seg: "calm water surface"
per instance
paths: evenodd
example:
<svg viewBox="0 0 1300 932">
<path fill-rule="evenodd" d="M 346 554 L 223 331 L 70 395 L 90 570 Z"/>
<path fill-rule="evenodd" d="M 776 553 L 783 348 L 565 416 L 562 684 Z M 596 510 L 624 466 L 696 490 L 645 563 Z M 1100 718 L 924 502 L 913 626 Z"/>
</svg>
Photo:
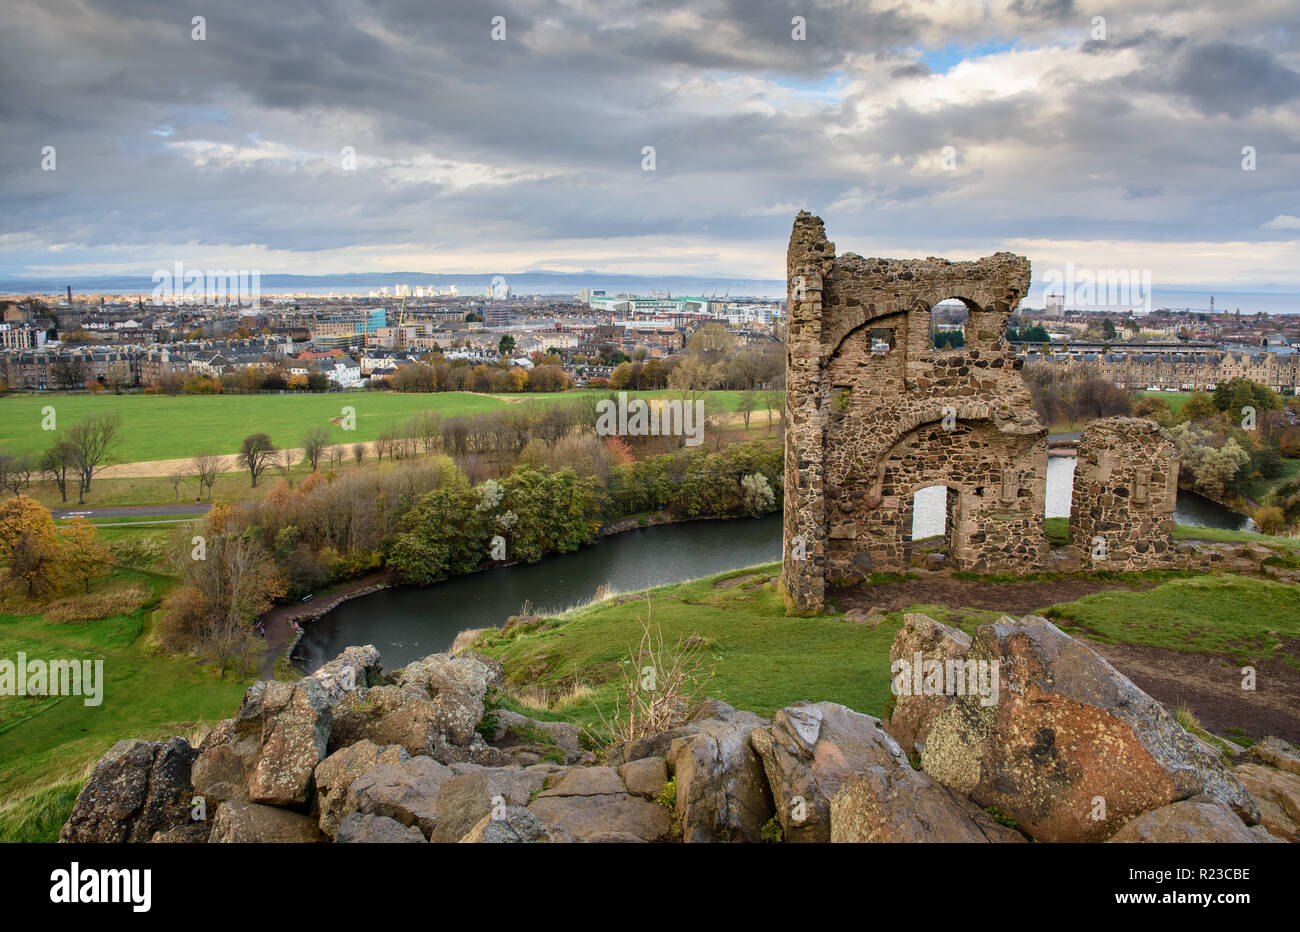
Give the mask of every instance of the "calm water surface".
<svg viewBox="0 0 1300 932">
<path fill-rule="evenodd" d="M 781 518 L 776 514 L 762 518 L 696 522 L 640 529 L 603 539 L 576 552 L 550 557 L 536 564 L 488 570 L 423 588 L 394 588 L 348 601 L 310 625 L 294 656 L 305 669 L 314 670 L 349 645 L 370 643 L 379 648 L 386 669 L 395 669 L 410 661 L 447 648 L 462 629 L 497 626 L 529 602 L 533 611 L 558 610 L 591 598 L 602 584 L 626 592 L 702 577 L 744 566 L 778 561 L 781 556 Z M 1237 530 L 1246 527 L 1247 518 L 1192 493 L 1180 492 L 1174 516 L 1178 523 Z M 1048 462 L 1046 516 L 1068 517 L 1075 459 L 1053 457 Z M 918 539 L 944 533 L 944 488 L 936 487 L 917 492 L 913 536 Z"/>
</svg>

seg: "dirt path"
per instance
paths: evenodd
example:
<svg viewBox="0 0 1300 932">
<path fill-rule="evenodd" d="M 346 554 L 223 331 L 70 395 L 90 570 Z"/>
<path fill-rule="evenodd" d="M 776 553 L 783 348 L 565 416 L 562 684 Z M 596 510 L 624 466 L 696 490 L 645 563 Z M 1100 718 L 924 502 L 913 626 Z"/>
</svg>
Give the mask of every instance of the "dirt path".
<svg viewBox="0 0 1300 932">
<path fill-rule="evenodd" d="M 1171 710 L 1185 704 L 1206 730 L 1232 740 L 1235 728 L 1256 739 L 1275 734 L 1293 743 L 1300 742 L 1300 671 L 1278 658 L 1256 664 L 1256 690 L 1242 690 L 1242 665 L 1229 656 L 1183 652 L 1149 646 L 1125 644 L 1113 645 L 1090 641 L 1090 645 L 1141 688 Z M 1286 647 L 1293 658 L 1300 653 L 1300 641 L 1294 641 Z"/>
<path fill-rule="evenodd" d="M 934 604 L 952 607 L 1004 612 L 1018 616 L 1040 612 L 1058 602 L 1072 601 L 1095 592 L 1117 589 L 1143 590 L 1155 587 L 1153 581 L 1127 585 L 1117 581 L 1070 579 L 1003 583 L 959 580 L 943 574 L 936 573 L 915 579 L 867 586 L 836 587 L 828 590 L 827 595 L 835 599 L 842 611 L 854 608 L 864 611 L 875 605 L 884 611 L 894 611 L 918 604 Z"/>
<path fill-rule="evenodd" d="M 388 584 L 391 577 L 387 571 L 381 571 L 347 583 L 306 603 L 298 602 L 273 609 L 262 616 L 259 622 L 266 628 L 264 637 L 268 649 L 258 674 L 264 680 L 275 679 L 274 664 L 297 634 L 296 622 L 319 617 L 354 595 L 360 590 Z"/>
<path fill-rule="evenodd" d="M 110 466 L 96 474 L 97 478 L 121 479 L 130 478 L 167 478 L 178 468 L 184 470 L 189 478 L 194 475 L 193 458 L 181 458 L 127 463 Z M 241 472 L 237 454 L 220 455 L 219 473 Z M 362 442 L 368 458 L 373 458 L 375 454 L 375 442 Z M 353 443 L 343 444 L 345 451 L 345 461 L 351 463 Z M 295 466 L 302 461 L 304 451 L 300 448 L 294 448 Z M 271 467 L 268 472 L 275 471 Z"/>
</svg>

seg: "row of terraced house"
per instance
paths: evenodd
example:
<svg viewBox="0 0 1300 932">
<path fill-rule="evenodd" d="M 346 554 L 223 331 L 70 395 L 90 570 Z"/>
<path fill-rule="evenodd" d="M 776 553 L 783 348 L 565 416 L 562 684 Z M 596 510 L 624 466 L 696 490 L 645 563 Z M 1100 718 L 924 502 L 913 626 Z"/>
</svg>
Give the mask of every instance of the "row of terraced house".
<svg viewBox="0 0 1300 932">
<path fill-rule="evenodd" d="M 1300 386 L 1300 352 L 1254 352 L 1221 350 L 1188 352 L 1029 352 L 1025 354 L 1026 363 L 1044 363 L 1070 368 L 1079 368 L 1127 390 L 1144 390 L 1209 391 L 1219 384 L 1241 377 L 1265 385 L 1281 394 L 1296 394 Z"/>
</svg>

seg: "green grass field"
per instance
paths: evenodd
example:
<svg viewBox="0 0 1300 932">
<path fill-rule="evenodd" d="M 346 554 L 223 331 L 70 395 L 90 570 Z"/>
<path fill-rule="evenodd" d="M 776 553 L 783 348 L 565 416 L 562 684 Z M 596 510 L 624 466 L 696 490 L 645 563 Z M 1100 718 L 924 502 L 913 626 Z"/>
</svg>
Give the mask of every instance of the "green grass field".
<svg viewBox="0 0 1300 932">
<path fill-rule="evenodd" d="M 1163 399 L 1168 403 L 1171 410 L 1176 415 L 1191 396 L 1192 392 L 1168 392 L 1160 391 L 1158 392 L 1139 392 L 1138 394 L 1143 397 L 1158 397 Z"/>
<path fill-rule="evenodd" d="M 481 395 L 469 393 L 411 393 L 363 392 L 325 394 L 165 396 L 143 395 L 14 395 L 0 398 L 0 449 L 18 453 L 36 453 L 49 445 L 52 433 L 42 430 L 43 408 L 53 406 L 59 431 L 88 416 L 114 412 L 122 418 L 121 440 L 115 460 L 122 463 L 188 458 L 200 452 L 237 453 L 242 439 L 252 432 L 267 432 L 277 447 L 300 447 L 302 435 L 317 425 L 329 429 L 331 442 L 345 444 L 374 440 L 383 432 L 424 410 L 436 410 L 446 417 L 469 415 L 500 409 L 509 404 L 551 404 L 576 401 L 588 391 L 513 395 Z M 707 392 L 725 410 L 734 413 L 741 393 L 737 391 Z M 342 416 L 344 406 L 352 406 L 356 413 L 356 430 L 345 431 L 329 421 Z M 654 397 L 672 392 L 629 392 L 633 397 Z"/>
<path fill-rule="evenodd" d="M 233 714 L 249 681 L 242 681 L 230 674 L 222 680 L 191 658 L 172 657 L 152 652 L 147 639 L 148 617 L 170 582 L 165 577 L 120 569 L 100 585 L 144 581 L 153 589 L 149 604 L 129 614 L 85 623 L 51 623 L 39 615 L 0 614 L 0 656 L 15 660 L 19 650 L 37 659 L 104 659 L 103 704 L 87 707 L 80 697 L 6 697 L 0 719 L 0 841 L 54 841 L 90 766 L 117 740 L 133 737 L 169 737 L 176 734 L 191 735 L 199 724 L 214 722 Z"/>
<path fill-rule="evenodd" d="M 335 444 L 374 440 L 381 432 L 423 410 L 436 410 L 449 417 L 498 409 L 506 403 L 502 398 L 463 393 L 405 394 L 376 392 L 284 395 L 198 395 L 173 397 L 145 395 L 25 395 L 0 398 L 0 448 L 16 452 L 35 452 L 48 447 L 52 433 L 41 430 L 43 406 L 54 406 L 59 430 L 93 414 L 116 413 L 122 418 L 121 443 L 115 454 L 121 463 L 190 457 L 200 452 L 236 453 L 244 436 L 254 432 L 267 432 L 277 446 L 300 447 L 302 435 L 315 426 L 327 427 Z M 356 430 L 346 431 L 331 424 L 330 419 L 340 417 L 345 404 L 356 410 Z"/>
</svg>

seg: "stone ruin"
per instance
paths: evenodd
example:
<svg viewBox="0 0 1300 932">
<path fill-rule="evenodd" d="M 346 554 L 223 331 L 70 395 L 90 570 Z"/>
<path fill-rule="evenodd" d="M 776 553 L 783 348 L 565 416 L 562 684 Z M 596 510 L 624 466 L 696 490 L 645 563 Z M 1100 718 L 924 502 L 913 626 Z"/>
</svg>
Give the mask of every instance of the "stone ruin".
<svg viewBox="0 0 1300 932">
<path fill-rule="evenodd" d="M 782 586 L 793 610 L 820 611 L 827 581 L 906 571 L 911 564 L 914 493 L 935 485 L 947 489 L 946 560 L 954 569 L 985 573 L 1029 573 L 1046 569 L 1050 547 L 1044 531 L 1048 436 L 1019 371 L 1022 364 L 1004 337 L 1007 318 L 1030 288 L 1030 262 L 1007 252 L 965 263 L 936 258 L 906 260 L 837 255 L 820 218 L 802 211 L 795 220 L 788 250 L 787 423 Z M 1177 461 L 1170 435 L 1149 421 L 1116 417 L 1091 424 L 1080 442 L 1072 509 L 1085 520 L 1072 523 L 1071 545 L 1084 560 L 1101 551 L 1092 539 L 1104 538 L 1106 568 L 1138 568 L 1172 558 L 1172 510 L 1177 487 Z M 962 348 L 933 348 L 931 319 L 934 306 L 947 299 L 959 299 L 969 311 Z"/>
</svg>

